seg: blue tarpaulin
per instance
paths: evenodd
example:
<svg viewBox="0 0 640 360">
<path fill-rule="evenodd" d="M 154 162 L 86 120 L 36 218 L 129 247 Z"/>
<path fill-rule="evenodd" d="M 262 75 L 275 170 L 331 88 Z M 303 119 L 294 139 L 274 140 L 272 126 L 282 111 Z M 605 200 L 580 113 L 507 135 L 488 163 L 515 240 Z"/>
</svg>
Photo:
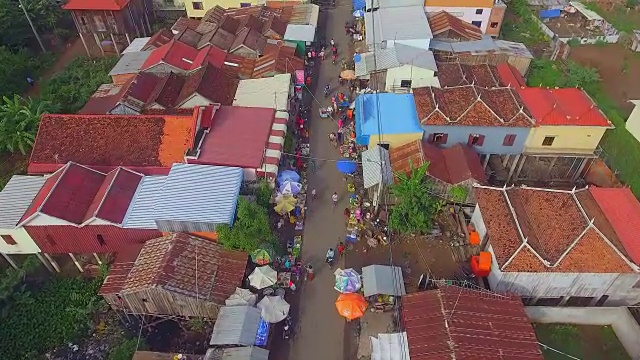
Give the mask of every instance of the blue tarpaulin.
<svg viewBox="0 0 640 360">
<path fill-rule="evenodd" d="M 540 10 L 539 12 L 539 16 L 541 19 L 556 18 L 561 16 L 561 10 L 559 9 L 549 9 L 547 10 Z"/>
<path fill-rule="evenodd" d="M 365 7 L 365 0 L 353 0 L 353 9 L 356 10 L 363 10 Z"/>
<path fill-rule="evenodd" d="M 342 173 L 346 174 L 350 174 L 354 173 L 357 169 L 357 163 L 354 161 L 347 159 L 341 159 L 343 160 L 339 160 L 336 164 L 337 169 Z"/>
</svg>

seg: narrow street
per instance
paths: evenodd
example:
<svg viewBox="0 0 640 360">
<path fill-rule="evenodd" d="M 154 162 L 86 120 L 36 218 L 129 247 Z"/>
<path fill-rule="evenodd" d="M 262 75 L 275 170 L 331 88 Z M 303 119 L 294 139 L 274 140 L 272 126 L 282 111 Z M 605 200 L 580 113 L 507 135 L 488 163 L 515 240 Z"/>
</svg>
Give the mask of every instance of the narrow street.
<svg viewBox="0 0 640 360">
<path fill-rule="evenodd" d="M 324 257 L 328 248 L 335 248 L 336 244 L 344 238 L 346 229 L 343 215 L 343 211 L 348 205 L 346 184 L 342 176 L 337 170 L 334 162 L 320 159 L 339 160 L 339 153 L 329 142 L 328 134 L 337 130 L 337 124 L 329 118 L 321 119 L 318 112 L 319 103 L 314 101 L 311 108 L 310 125 L 311 133 L 310 138 L 311 155 L 317 159 L 317 172 L 309 174 L 309 189 L 316 188 L 319 199 L 309 202 L 304 234 L 304 245 L 302 249 L 302 259 L 307 263 L 312 263 L 315 270 L 315 279 L 302 287 L 299 313 L 290 352 L 289 359 L 322 360 L 330 359 L 335 360 L 343 359 L 345 320 L 337 312 L 334 304 L 338 294 L 333 288 L 334 284 L 333 272 L 324 262 Z M 327 83 L 331 85 L 332 93 L 338 90 L 338 79 L 341 68 L 340 61 L 348 52 L 349 41 L 344 32 L 344 22 L 352 18 L 350 0 L 337 0 L 336 9 L 326 11 L 321 14 L 325 19 L 324 36 L 328 42 L 333 38 L 336 42 L 339 53 L 339 60 L 334 66 L 331 61 L 330 46 L 327 50 L 327 58 L 319 67 L 318 79 L 315 85 L 315 97 L 325 108 L 331 101 L 324 97 L 323 88 Z M 331 196 L 335 191 L 339 194 L 339 203 L 335 209 L 332 204 Z M 340 259 L 334 268 L 342 266 L 344 260 Z"/>
</svg>

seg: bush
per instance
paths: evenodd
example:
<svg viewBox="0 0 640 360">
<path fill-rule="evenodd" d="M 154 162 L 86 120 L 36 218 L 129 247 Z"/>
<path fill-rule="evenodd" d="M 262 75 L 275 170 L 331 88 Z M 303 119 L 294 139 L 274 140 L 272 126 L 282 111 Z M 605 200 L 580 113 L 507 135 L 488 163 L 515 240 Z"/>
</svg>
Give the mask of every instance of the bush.
<svg viewBox="0 0 640 360">
<path fill-rule="evenodd" d="M 53 63 L 54 59 L 52 55 L 48 54 L 38 56 L 27 50 L 20 50 L 16 52 L 12 52 L 8 48 L 0 46 L 0 62 L 2 65 L 0 68 L 0 83 L 3 85 L 0 88 L 0 98 L 4 96 L 11 97 L 15 94 L 23 94 L 29 86 L 26 80 L 27 75 L 35 79 L 37 75 L 47 68 Z"/>
<path fill-rule="evenodd" d="M 43 84 L 41 91 L 41 98 L 56 107 L 59 112 L 66 113 L 75 113 L 82 108 L 91 96 L 101 84 L 112 82 L 108 74 L 118 61 L 118 57 L 106 57 L 101 59 L 82 58 L 78 58 L 73 61 L 62 71 L 53 76 Z"/>
<path fill-rule="evenodd" d="M 218 241 L 226 248 L 232 250 L 238 250 L 247 252 L 251 252 L 255 250 L 263 243 L 276 244 L 276 239 L 270 227 L 268 212 L 267 209 L 246 199 L 241 197 L 238 202 L 237 216 L 235 224 L 231 227 L 227 225 L 221 226 L 218 230 Z"/>
<path fill-rule="evenodd" d="M 131 360 L 135 352 L 139 350 L 143 350 L 147 347 L 142 339 L 138 345 L 138 338 L 134 339 L 130 339 L 126 340 L 122 343 L 113 348 L 109 353 L 107 360 Z"/>
<path fill-rule="evenodd" d="M 87 332 L 88 325 L 92 318 L 93 312 L 98 301 L 97 292 L 102 282 L 101 278 L 90 281 L 79 278 L 56 278 L 37 292 L 24 294 L 20 299 L 19 305 L 15 305 L 8 313 L 0 318 L 0 359 L 35 359 L 38 355 L 64 344 L 74 341 Z"/>
</svg>

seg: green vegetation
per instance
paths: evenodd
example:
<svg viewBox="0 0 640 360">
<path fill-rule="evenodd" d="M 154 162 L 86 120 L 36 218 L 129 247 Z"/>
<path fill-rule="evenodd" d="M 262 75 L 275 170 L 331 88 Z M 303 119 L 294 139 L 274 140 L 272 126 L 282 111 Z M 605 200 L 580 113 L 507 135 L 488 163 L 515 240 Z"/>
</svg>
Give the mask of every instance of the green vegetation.
<svg viewBox="0 0 640 360">
<path fill-rule="evenodd" d="M 270 185 L 268 181 L 262 178 L 258 183 L 255 189 L 256 203 L 266 209 L 270 206 L 270 202 L 272 193 L 273 192 Z"/>
<path fill-rule="evenodd" d="M 258 248 L 259 244 L 266 243 L 275 244 L 276 240 L 270 226 L 268 212 L 266 208 L 258 204 L 241 197 L 238 202 L 237 216 L 233 227 L 229 227 L 228 225 L 222 226 L 217 230 L 218 234 L 218 242 L 228 249 L 251 252 Z"/>
<path fill-rule="evenodd" d="M 461 185 L 456 185 L 449 189 L 449 199 L 454 202 L 465 202 L 467 198 L 469 190 L 465 186 Z"/>
<path fill-rule="evenodd" d="M 585 4 L 587 8 L 597 13 L 601 16 L 615 28 L 619 31 L 629 34 L 633 34 L 633 30 L 637 29 L 640 25 L 640 13 L 632 7 L 638 4 L 638 0 L 626 0 L 626 7 L 620 6 L 616 6 L 610 11 L 605 10 L 596 2 L 589 2 Z"/>
<path fill-rule="evenodd" d="M 567 356 L 558 352 L 548 348 L 549 347 L 583 360 L 599 360 L 603 359 L 612 360 L 630 360 L 630 358 L 620 343 L 613 329 L 609 326 L 591 326 L 564 324 L 534 324 L 535 331 L 540 342 L 548 347 L 541 346 L 545 360 L 566 360 Z"/>
<path fill-rule="evenodd" d="M 107 360 L 131 360 L 134 354 L 138 350 L 145 350 L 146 346 L 141 339 L 140 344 L 138 344 L 138 339 L 127 339 L 120 344 L 113 348 L 109 354 Z"/>
<path fill-rule="evenodd" d="M 73 61 L 62 71 L 56 74 L 44 82 L 41 92 L 41 99 L 53 105 L 56 111 L 63 113 L 75 113 L 83 107 L 87 101 L 100 85 L 111 82 L 108 73 L 118 61 L 118 57 L 107 57 L 98 59 L 84 58 L 78 58 Z"/>
<path fill-rule="evenodd" d="M 12 152 L 18 151 L 25 156 L 33 145 L 37 131 L 39 120 L 41 115 L 48 111 L 50 105 L 46 102 L 36 102 L 31 99 L 25 99 L 15 94 L 13 98 L 3 97 L 2 105 L 0 105 L 0 150 Z"/>
<path fill-rule="evenodd" d="M 425 233 L 431 229 L 435 217 L 442 209 L 443 205 L 443 201 L 430 195 L 428 191 L 428 186 L 424 186 L 427 181 L 426 175 L 428 162 L 418 168 L 412 168 L 410 177 L 403 173 L 397 173 L 398 182 L 390 186 L 390 193 L 397 198 L 397 202 L 390 215 L 389 222 L 389 227 L 394 231 L 402 233 Z"/>
<path fill-rule="evenodd" d="M 564 87 L 577 86 L 583 88 L 591 97 L 616 128 L 606 132 L 600 145 L 606 153 L 606 158 L 612 168 L 621 171 L 618 175 L 621 181 L 629 185 L 636 196 L 640 198 L 640 143 L 625 129 L 625 119 L 620 110 L 604 91 L 597 70 L 592 68 L 586 67 L 573 62 L 560 63 L 547 60 L 533 60 L 531 66 L 528 81 L 529 86 Z"/>
<path fill-rule="evenodd" d="M 0 46 L 0 62 L 3 66 L 0 69 L 0 83 L 3 85 L 0 88 L 0 96 L 6 96 L 11 97 L 15 94 L 21 94 L 25 92 L 29 86 L 26 80 L 28 75 L 35 79 L 37 75 L 53 64 L 54 58 L 51 54 L 37 55 L 31 51 L 26 49 L 11 51 L 9 48 Z"/>
<path fill-rule="evenodd" d="M 38 32 L 45 41 L 50 39 L 57 38 L 61 41 L 65 40 L 75 32 L 73 21 L 69 12 L 62 9 L 55 1 L 47 0 L 22 0 Z M 0 44 L 16 50 L 28 47 L 31 43 L 35 43 L 35 37 L 23 12 L 16 1 L 10 0 L 0 0 Z"/>
<path fill-rule="evenodd" d="M 516 19 L 513 19 L 514 16 L 509 17 L 505 17 L 505 21 L 501 29 L 502 37 L 506 40 L 523 43 L 529 47 L 533 47 L 540 44 L 548 42 L 550 40 L 547 36 L 539 27 L 534 17 L 535 16 L 525 0 L 511 0 L 508 4 L 507 12 L 509 12 L 515 15 Z"/>
</svg>

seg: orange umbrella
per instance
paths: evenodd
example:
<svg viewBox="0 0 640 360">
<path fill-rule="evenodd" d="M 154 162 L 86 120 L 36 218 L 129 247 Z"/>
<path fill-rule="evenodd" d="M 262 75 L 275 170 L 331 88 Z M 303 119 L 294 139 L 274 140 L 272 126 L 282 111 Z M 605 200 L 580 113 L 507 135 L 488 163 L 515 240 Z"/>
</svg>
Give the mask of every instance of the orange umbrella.
<svg viewBox="0 0 640 360">
<path fill-rule="evenodd" d="M 365 299 L 361 294 L 357 293 L 346 293 L 344 294 L 340 294 L 335 304 L 339 314 L 344 317 L 349 321 L 362 317 L 367 307 L 367 303 Z"/>
</svg>

